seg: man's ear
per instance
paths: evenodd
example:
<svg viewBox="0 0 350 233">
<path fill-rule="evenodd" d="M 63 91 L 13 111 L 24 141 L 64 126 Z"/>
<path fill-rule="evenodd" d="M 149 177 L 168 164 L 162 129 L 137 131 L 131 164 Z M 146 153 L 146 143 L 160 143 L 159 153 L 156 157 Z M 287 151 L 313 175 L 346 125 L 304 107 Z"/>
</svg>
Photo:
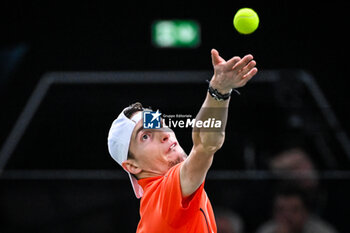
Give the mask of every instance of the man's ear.
<svg viewBox="0 0 350 233">
<path fill-rule="evenodd" d="M 140 173 L 142 170 L 135 161 L 135 160 L 130 159 L 125 161 L 122 164 L 123 169 L 127 171 L 132 174 L 136 175 Z"/>
</svg>

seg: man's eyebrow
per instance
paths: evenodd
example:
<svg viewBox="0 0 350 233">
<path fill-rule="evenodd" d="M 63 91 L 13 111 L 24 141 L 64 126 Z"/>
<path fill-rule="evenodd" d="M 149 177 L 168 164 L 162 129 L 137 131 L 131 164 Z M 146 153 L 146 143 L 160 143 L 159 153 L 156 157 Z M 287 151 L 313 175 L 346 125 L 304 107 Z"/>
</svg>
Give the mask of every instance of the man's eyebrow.
<svg viewBox="0 0 350 233">
<path fill-rule="evenodd" d="M 137 137 L 137 136 L 141 130 L 142 131 L 144 129 L 142 124 L 137 130 L 135 136 L 135 141 Z"/>
</svg>

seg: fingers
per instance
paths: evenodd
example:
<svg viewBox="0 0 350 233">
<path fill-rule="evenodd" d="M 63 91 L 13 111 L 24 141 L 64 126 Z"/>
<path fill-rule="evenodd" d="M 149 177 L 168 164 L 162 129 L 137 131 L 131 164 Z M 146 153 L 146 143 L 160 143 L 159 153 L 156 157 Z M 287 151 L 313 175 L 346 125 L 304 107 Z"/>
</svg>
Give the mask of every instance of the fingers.
<svg viewBox="0 0 350 233">
<path fill-rule="evenodd" d="M 236 63 L 234 67 L 232 69 L 237 71 L 238 72 L 242 70 L 253 58 L 253 56 L 249 54 L 249 55 L 244 56 L 240 61 Z"/>
<path fill-rule="evenodd" d="M 249 63 L 240 70 L 238 71 L 239 73 L 242 77 L 245 75 L 255 67 L 256 63 L 254 60 L 251 60 Z"/>
<path fill-rule="evenodd" d="M 256 75 L 258 71 L 256 67 L 255 67 L 251 69 L 248 73 L 241 77 L 241 78 L 237 86 L 236 87 L 236 88 L 245 86 L 254 76 L 255 75 Z"/>
<path fill-rule="evenodd" d="M 237 56 L 233 57 L 226 62 L 219 54 L 217 50 L 213 49 L 211 51 L 212 62 L 214 67 L 214 76 L 218 73 L 220 74 L 217 79 L 218 79 L 220 83 L 224 83 L 227 86 L 233 88 L 238 88 L 244 86 L 253 76 L 257 74 L 258 71 L 256 67 L 256 63 L 253 59 L 253 55 L 249 54 L 241 58 Z"/>
<path fill-rule="evenodd" d="M 249 54 L 250 55 L 246 55 L 241 61 L 237 62 L 235 66 L 231 69 L 235 71 L 237 75 L 241 77 L 243 79 L 251 78 L 252 77 L 257 73 L 257 69 L 255 68 L 256 64 L 257 63 L 253 60 L 253 56 Z"/>
<path fill-rule="evenodd" d="M 212 62 L 213 66 L 215 66 L 221 63 L 221 62 L 225 62 L 225 60 L 221 57 L 219 55 L 218 51 L 216 49 L 212 49 L 211 52 Z"/>
<path fill-rule="evenodd" d="M 225 65 L 229 71 L 230 70 L 237 64 L 237 61 L 238 63 L 241 59 L 241 58 L 237 56 L 234 57 L 227 61 L 226 65 Z"/>
<path fill-rule="evenodd" d="M 257 74 L 258 70 L 255 66 L 254 68 L 253 68 L 246 74 L 241 78 L 247 81 L 245 82 L 248 82 L 253 76 Z"/>
<path fill-rule="evenodd" d="M 252 61 L 253 57 L 252 55 L 246 55 L 241 61 L 237 62 L 237 64 L 232 68 L 238 77 L 240 77 L 241 83 L 240 81 L 240 86 L 244 86 L 249 81 L 257 74 L 258 70 L 255 66 L 256 66 L 256 63 L 253 59 Z"/>
</svg>

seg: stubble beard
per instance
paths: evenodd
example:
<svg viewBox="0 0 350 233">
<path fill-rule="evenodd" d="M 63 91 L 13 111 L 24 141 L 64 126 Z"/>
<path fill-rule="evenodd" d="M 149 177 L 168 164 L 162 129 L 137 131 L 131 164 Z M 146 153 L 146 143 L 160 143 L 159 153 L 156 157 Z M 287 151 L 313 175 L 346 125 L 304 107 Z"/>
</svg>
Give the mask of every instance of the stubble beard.
<svg viewBox="0 0 350 233">
<path fill-rule="evenodd" d="M 172 161 L 169 161 L 168 164 L 169 169 L 178 164 L 184 161 L 187 157 L 188 156 L 184 153 L 186 152 L 182 152 L 182 157 L 179 157 Z"/>
</svg>

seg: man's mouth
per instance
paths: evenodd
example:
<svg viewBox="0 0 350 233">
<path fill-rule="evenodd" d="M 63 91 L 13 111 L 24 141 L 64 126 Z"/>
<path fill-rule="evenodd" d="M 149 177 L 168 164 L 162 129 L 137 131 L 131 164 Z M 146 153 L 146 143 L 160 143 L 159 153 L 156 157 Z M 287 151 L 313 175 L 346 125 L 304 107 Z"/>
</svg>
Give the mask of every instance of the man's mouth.
<svg viewBox="0 0 350 233">
<path fill-rule="evenodd" d="M 169 153 L 177 144 L 177 142 L 173 142 L 170 146 L 168 150 Z"/>
</svg>

